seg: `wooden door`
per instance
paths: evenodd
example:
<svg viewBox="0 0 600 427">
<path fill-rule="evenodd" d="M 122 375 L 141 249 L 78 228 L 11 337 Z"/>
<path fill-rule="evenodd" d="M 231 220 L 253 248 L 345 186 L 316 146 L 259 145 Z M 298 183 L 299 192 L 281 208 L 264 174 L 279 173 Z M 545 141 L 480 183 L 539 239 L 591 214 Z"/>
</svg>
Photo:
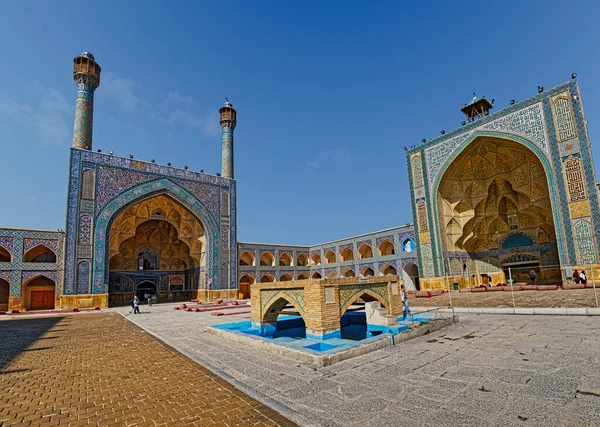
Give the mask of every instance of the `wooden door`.
<svg viewBox="0 0 600 427">
<path fill-rule="evenodd" d="M 55 305 L 54 296 L 54 291 L 50 290 L 46 291 L 31 291 L 30 298 L 30 310 L 49 309 L 54 309 L 54 303 Z"/>
<path fill-rule="evenodd" d="M 246 299 L 250 297 L 250 285 L 247 283 L 241 283 L 240 286 L 240 292 L 243 296 L 244 299 Z"/>
</svg>

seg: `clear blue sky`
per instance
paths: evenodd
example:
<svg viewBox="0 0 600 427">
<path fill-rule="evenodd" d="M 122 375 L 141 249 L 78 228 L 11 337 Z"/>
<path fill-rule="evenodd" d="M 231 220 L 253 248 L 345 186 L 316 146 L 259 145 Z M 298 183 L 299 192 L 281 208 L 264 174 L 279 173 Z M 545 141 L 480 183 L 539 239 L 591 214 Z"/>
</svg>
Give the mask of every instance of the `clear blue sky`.
<svg viewBox="0 0 600 427">
<path fill-rule="evenodd" d="M 215 172 L 220 171 L 220 131 L 216 112 L 228 96 L 238 111 L 238 126 L 235 132 L 235 166 L 238 189 L 239 240 L 297 244 L 313 244 L 412 222 L 403 148 L 461 125 L 460 107 L 475 93 L 496 99 L 496 108 L 505 107 L 511 98 L 522 99 L 535 94 L 538 84 L 549 88 L 569 79 L 577 71 L 592 141 L 597 137 L 600 120 L 600 34 L 597 20 L 600 10 L 597 2 L 538 1 L 467 2 L 233 1 L 222 2 L 82 1 L 4 1 L 0 18 L 0 201 L 0 226 L 47 228 L 64 228 L 68 158 L 71 141 L 76 87 L 71 77 L 73 57 L 86 50 L 92 52 L 102 67 L 102 83 L 95 96 L 94 148 L 136 158 Z M 598 147 L 592 143 L 595 159 L 600 158 Z"/>
</svg>

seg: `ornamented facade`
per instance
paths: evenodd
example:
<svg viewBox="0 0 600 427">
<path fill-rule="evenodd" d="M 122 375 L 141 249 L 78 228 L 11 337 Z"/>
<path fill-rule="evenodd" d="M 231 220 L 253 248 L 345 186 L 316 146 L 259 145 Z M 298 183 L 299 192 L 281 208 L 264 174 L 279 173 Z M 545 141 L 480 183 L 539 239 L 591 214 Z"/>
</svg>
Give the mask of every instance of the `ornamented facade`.
<svg viewBox="0 0 600 427">
<path fill-rule="evenodd" d="M 407 151 L 407 162 L 420 269 L 422 286 L 429 288 L 444 288 L 444 276 L 452 276 L 455 282 L 476 285 L 491 279 L 493 283 L 508 281 L 508 266 L 527 275 L 530 268 L 538 271 L 540 281 L 560 283 L 568 267 L 589 268 L 597 263 L 597 249 L 594 236 L 599 230 L 598 196 L 587 130 L 577 83 L 574 79 L 556 87 L 491 114 L 486 110 L 477 117 L 473 116 L 460 128 L 424 143 Z M 476 99 L 462 110 L 467 113 L 471 105 L 482 102 Z"/>
</svg>

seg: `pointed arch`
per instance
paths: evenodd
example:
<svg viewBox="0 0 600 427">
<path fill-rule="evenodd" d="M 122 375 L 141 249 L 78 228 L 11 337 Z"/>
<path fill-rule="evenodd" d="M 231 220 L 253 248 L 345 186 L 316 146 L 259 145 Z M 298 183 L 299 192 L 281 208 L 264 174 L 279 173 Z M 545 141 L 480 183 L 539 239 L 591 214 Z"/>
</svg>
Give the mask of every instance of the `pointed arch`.
<svg viewBox="0 0 600 427">
<path fill-rule="evenodd" d="M 321 257 L 319 253 L 314 253 L 311 258 L 311 265 L 316 266 L 321 265 Z"/>
<path fill-rule="evenodd" d="M 305 254 L 301 254 L 299 255 L 298 255 L 296 263 L 297 266 L 308 266 L 308 256 Z"/>
<path fill-rule="evenodd" d="M 216 220 L 203 203 L 187 190 L 166 178 L 162 178 L 140 184 L 121 193 L 108 202 L 98 214 L 95 220 L 94 235 L 94 258 L 92 270 L 93 278 L 92 289 L 94 293 L 108 293 L 109 272 L 108 257 L 109 253 L 108 238 L 112 223 L 115 218 L 133 204 L 140 202 L 158 195 L 164 194 L 188 209 L 205 230 L 206 242 L 206 252 L 207 282 L 212 283 L 211 289 L 217 290 L 221 288 L 221 281 L 219 257 L 220 228 Z M 74 253 L 68 252 L 69 260 L 74 257 Z M 66 281 L 73 280 L 71 275 Z M 65 283 L 66 290 L 70 283 Z M 236 275 L 235 268 L 232 277 Z"/>
<path fill-rule="evenodd" d="M 331 264 L 336 263 L 336 255 L 334 251 L 330 250 L 326 252 L 325 257 L 326 264 Z"/>
<path fill-rule="evenodd" d="M 278 292 L 268 303 L 263 312 L 261 321 L 265 323 L 275 323 L 280 312 L 290 303 L 296 310 L 300 316 L 304 319 L 303 315 L 304 311 L 293 299 L 283 292 Z"/>
<path fill-rule="evenodd" d="M 275 258 L 271 252 L 267 251 L 260 256 L 260 266 L 275 266 Z"/>
<path fill-rule="evenodd" d="M 286 273 L 282 275 L 281 276 L 279 281 L 283 282 L 284 281 L 291 281 L 293 280 L 293 276 L 290 273 Z"/>
<path fill-rule="evenodd" d="M 307 280 L 309 277 L 308 273 L 300 273 L 297 280 Z"/>
<path fill-rule="evenodd" d="M 375 275 L 374 271 L 373 270 L 370 266 L 365 266 L 361 271 L 361 276 L 364 277 L 374 277 Z"/>
<path fill-rule="evenodd" d="M 367 244 L 362 244 L 364 245 L 361 245 L 358 251 L 359 253 L 359 259 L 365 259 L 372 258 L 373 256 L 373 251 L 371 246 Z"/>
<path fill-rule="evenodd" d="M 341 262 L 353 261 L 354 259 L 354 254 L 351 248 L 345 248 L 340 252 L 340 256 Z"/>
<path fill-rule="evenodd" d="M 41 273 L 22 281 L 23 282 L 21 286 L 22 306 L 28 310 L 55 309 L 56 287 L 56 282 L 51 278 Z"/>
<path fill-rule="evenodd" d="M 263 283 L 275 282 L 275 277 L 271 274 L 268 273 L 261 276 L 260 282 Z"/>
<path fill-rule="evenodd" d="M 57 259 L 57 256 L 55 252 L 44 244 L 38 244 L 38 245 L 30 249 L 24 254 L 23 259 L 24 262 L 43 263 L 56 263 Z"/>
<path fill-rule="evenodd" d="M 337 274 L 335 270 L 333 270 L 326 273 L 326 278 L 333 279 L 331 278 L 336 278 L 337 276 Z"/>
<path fill-rule="evenodd" d="M 255 259 L 254 254 L 253 254 L 249 251 L 244 251 L 240 257 L 239 260 L 239 265 L 242 266 L 255 266 Z"/>
<path fill-rule="evenodd" d="M 355 303 L 358 299 L 362 299 L 365 301 L 379 301 L 384 308 L 388 309 L 389 314 L 389 306 L 387 302 L 382 298 L 382 296 L 368 289 L 362 289 L 356 293 L 341 307 L 340 312 L 340 319 L 350 306 Z"/>
<path fill-rule="evenodd" d="M 3 311 L 7 311 L 8 309 L 8 305 L 10 294 L 10 285 L 8 281 L 4 279 L 0 278 L 0 310 Z"/>
<path fill-rule="evenodd" d="M 241 295 L 242 293 L 242 299 L 245 299 L 250 297 L 250 288 L 255 282 L 255 278 L 253 275 L 249 274 L 245 274 L 240 278 L 239 285 L 239 290 Z"/>
<path fill-rule="evenodd" d="M 356 277 L 356 275 L 353 269 L 349 268 L 342 273 L 342 277 Z"/>
<path fill-rule="evenodd" d="M 382 276 L 393 275 L 397 276 L 398 274 L 397 269 L 393 266 L 389 264 L 385 264 L 380 270 Z"/>
<path fill-rule="evenodd" d="M 0 247 L 0 262 L 11 262 L 12 258 L 12 256 L 10 252 L 5 248 L 1 246 Z"/>
<path fill-rule="evenodd" d="M 312 276 L 313 279 L 322 279 L 322 275 L 318 272 L 314 272 Z"/>
<path fill-rule="evenodd" d="M 383 240 L 378 246 L 378 256 L 385 256 L 394 255 L 395 253 L 395 247 L 393 243 L 392 243 L 388 240 Z"/>
<path fill-rule="evenodd" d="M 285 252 L 281 254 L 279 258 L 279 266 L 292 266 L 293 264 L 293 259 L 291 255 L 289 253 Z"/>
</svg>

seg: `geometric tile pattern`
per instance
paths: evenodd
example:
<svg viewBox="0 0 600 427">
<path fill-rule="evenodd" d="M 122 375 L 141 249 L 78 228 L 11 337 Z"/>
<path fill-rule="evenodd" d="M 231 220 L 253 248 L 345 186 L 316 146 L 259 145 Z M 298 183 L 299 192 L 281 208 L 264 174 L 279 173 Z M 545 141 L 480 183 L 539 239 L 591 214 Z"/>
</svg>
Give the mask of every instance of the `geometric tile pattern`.
<svg viewBox="0 0 600 427">
<path fill-rule="evenodd" d="M 570 203 L 569 206 L 571 217 L 573 219 L 585 217 L 589 217 L 591 214 L 590 205 L 588 200 L 578 202 Z"/>
<path fill-rule="evenodd" d="M 304 309 L 304 288 L 296 288 L 298 289 L 274 290 L 261 290 L 261 303 L 263 311 L 270 305 L 271 301 L 274 301 L 275 296 L 283 294 L 289 297 L 298 307 L 303 313 Z"/>
<path fill-rule="evenodd" d="M 447 167 L 466 145 L 481 136 L 497 137 L 518 142 L 532 150 L 541 161 L 549 184 L 552 213 L 556 232 L 559 261 L 562 267 L 579 264 L 582 256 L 589 260 L 594 247 L 587 244 L 587 229 L 594 235 L 600 235 L 600 207 L 585 120 L 576 80 L 571 80 L 562 84 L 495 112 L 407 150 L 406 157 L 414 222 L 419 220 L 416 203 L 423 196 L 426 202 L 425 208 L 436 219 L 429 224 L 431 235 L 423 237 L 432 243 L 417 242 L 421 272 L 431 271 L 434 277 L 443 274 L 442 261 L 446 256 L 442 249 L 437 220 L 437 184 Z M 419 169 L 411 162 L 416 154 L 424 158 L 424 187 L 417 198 L 412 169 Z M 572 215 L 590 218 L 587 225 L 571 221 Z M 570 207 L 569 200 L 575 203 L 589 200 L 589 204 L 581 203 Z M 579 224 L 576 232 L 575 223 Z"/>
<path fill-rule="evenodd" d="M 340 286 L 339 289 L 340 307 L 344 307 L 349 301 L 357 295 L 367 290 L 371 291 L 380 296 L 387 306 L 388 303 L 389 305 L 388 296 L 387 284 L 383 283 L 379 284 L 374 285 L 368 284 L 361 285 L 361 284 L 345 286 Z"/>
<path fill-rule="evenodd" d="M 223 177 L 232 178 L 234 173 L 233 168 L 233 128 L 227 126 L 223 126 L 222 131 L 222 173 L 221 171 Z"/>
<path fill-rule="evenodd" d="M 91 150 L 92 146 L 93 109 L 94 87 L 85 82 L 79 82 L 76 102 L 73 138 L 73 146 L 77 148 Z"/>
<path fill-rule="evenodd" d="M 589 220 L 578 220 L 574 226 L 575 236 L 577 240 L 577 248 L 579 264 L 592 264 L 596 262 L 595 249 L 594 241 L 591 226 Z"/>
<path fill-rule="evenodd" d="M 13 248 L 13 237 L 5 236 L 0 236 L 0 246 L 1 246 L 7 250 L 10 254 L 12 254 Z"/>
<path fill-rule="evenodd" d="M 25 253 L 30 250 L 30 249 L 39 245 L 43 245 L 54 251 L 56 253 L 59 249 L 60 245 L 60 241 L 58 240 L 41 239 L 35 238 L 25 238 L 23 241 L 23 253 Z"/>
</svg>

